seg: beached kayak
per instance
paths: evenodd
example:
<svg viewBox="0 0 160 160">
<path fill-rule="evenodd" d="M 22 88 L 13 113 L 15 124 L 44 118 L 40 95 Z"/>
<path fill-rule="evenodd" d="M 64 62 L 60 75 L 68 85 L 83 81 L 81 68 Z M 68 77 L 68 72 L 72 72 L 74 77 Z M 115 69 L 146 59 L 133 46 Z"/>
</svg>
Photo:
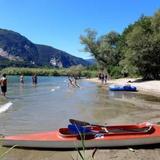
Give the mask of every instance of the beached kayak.
<svg viewBox="0 0 160 160">
<path fill-rule="evenodd" d="M 111 91 L 137 91 L 137 88 L 135 86 L 127 85 L 110 85 L 109 88 Z"/>
<path fill-rule="evenodd" d="M 146 145 L 160 143 L 160 126 L 156 124 L 151 124 L 147 122 L 148 123 L 144 123 L 133 125 L 125 125 L 109 126 L 105 127 L 95 126 L 86 126 L 85 129 L 85 143 L 84 141 L 85 148 L 104 147 L 110 147 L 129 146 Z M 16 145 L 18 147 L 41 148 L 64 149 L 68 149 L 70 148 L 74 149 L 78 147 L 79 148 L 83 147 L 82 146 L 81 136 L 72 130 L 74 128 L 72 124 L 69 128 L 60 128 L 59 130 L 39 133 L 25 134 L 20 135 L 8 136 L 4 137 L 3 146 L 12 146 Z M 81 135 L 84 135 L 84 131 L 83 134 Z"/>
</svg>

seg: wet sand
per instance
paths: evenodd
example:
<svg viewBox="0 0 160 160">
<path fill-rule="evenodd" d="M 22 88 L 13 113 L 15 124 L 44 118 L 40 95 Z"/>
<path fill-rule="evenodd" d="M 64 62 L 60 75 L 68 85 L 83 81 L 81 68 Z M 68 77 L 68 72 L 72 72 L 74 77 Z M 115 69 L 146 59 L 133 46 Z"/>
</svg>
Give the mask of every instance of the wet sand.
<svg viewBox="0 0 160 160">
<path fill-rule="evenodd" d="M 152 148 L 154 149 L 149 148 L 135 149 L 131 148 L 123 149 L 119 148 L 121 149 L 97 149 L 93 157 L 92 157 L 94 150 L 87 150 L 85 156 L 85 160 L 127 160 L 159 160 L 160 154 L 160 149 L 158 148 Z M 24 159 L 31 160 L 81 160 L 81 158 L 79 157 L 77 152 L 72 152 L 66 151 L 60 152 L 56 151 L 50 152 L 52 151 L 46 151 L 42 150 L 41 153 L 43 154 L 39 154 L 39 151 L 31 150 L 22 152 L 22 150 L 17 150 L 16 153 L 12 154 L 13 153 L 12 151 L 8 153 L 5 157 L 5 159 L 16 160 L 15 154 L 21 154 L 21 159 L 18 160 L 22 160 Z M 32 155 L 35 155 L 35 152 L 37 152 L 37 156 L 36 157 Z"/>
</svg>

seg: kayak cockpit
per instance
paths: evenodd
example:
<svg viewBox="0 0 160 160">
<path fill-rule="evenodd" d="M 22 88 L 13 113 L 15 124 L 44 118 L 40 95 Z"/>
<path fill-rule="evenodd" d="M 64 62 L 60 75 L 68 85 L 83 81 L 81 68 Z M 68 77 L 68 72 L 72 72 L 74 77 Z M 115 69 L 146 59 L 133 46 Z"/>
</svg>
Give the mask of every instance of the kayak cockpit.
<svg viewBox="0 0 160 160">
<path fill-rule="evenodd" d="M 104 127 L 96 126 L 85 126 L 71 125 L 70 124 L 68 128 L 60 128 L 59 131 L 59 135 L 62 137 L 79 137 L 81 135 L 91 136 L 95 136 L 99 134 L 103 134 L 103 136 L 125 135 L 138 134 L 146 134 L 153 133 L 154 129 L 153 125 L 150 123 L 143 123 L 135 125 L 130 125 L 108 126 Z"/>
</svg>

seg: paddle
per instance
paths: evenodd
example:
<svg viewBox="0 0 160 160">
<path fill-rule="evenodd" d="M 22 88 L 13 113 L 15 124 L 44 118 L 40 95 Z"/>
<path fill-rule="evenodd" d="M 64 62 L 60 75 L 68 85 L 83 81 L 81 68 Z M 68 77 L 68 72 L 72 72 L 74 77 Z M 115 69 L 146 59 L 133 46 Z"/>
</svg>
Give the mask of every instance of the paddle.
<svg viewBox="0 0 160 160">
<path fill-rule="evenodd" d="M 73 119 L 69 119 L 69 122 L 72 124 L 74 124 L 82 126 L 93 126 L 104 127 L 108 127 L 104 125 L 92 124 L 88 122 L 77 120 Z"/>
</svg>

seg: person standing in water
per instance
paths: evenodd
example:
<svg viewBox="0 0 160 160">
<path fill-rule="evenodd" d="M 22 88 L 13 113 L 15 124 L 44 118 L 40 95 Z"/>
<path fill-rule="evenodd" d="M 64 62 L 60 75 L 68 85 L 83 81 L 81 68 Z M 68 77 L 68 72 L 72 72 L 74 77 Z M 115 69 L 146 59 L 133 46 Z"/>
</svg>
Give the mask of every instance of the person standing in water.
<svg viewBox="0 0 160 160">
<path fill-rule="evenodd" d="M 73 77 L 74 86 L 76 87 L 80 87 L 79 88 L 81 87 L 77 84 L 77 78 L 75 77 Z"/>
<path fill-rule="evenodd" d="M 24 84 L 24 75 L 22 75 L 24 74 L 20 75 L 19 79 L 20 83 Z"/>
<path fill-rule="evenodd" d="M 68 87 L 71 86 L 75 87 L 74 86 L 73 83 L 72 78 L 68 76 Z"/>
<path fill-rule="evenodd" d="M 77 83 L 76 77 L 72 76 L 74 77 L 68 77 L 68 82 L 69 80 L 68 86 L 76 87 L 80 87 Z"/>
<path fill-rule="evenodd" d="M 32 77 L 32 81 L 33 85 L 37 85 L 37 79 L 38 79 L 36 74 L 35 73 Z"/>
<path fill-rule="evenodd" d="M 7 88 L 7 81 L 6 74 L 3 74 L 0 80 L 1 90 L 3 96 L 6 96 Z"/>
</svg>

